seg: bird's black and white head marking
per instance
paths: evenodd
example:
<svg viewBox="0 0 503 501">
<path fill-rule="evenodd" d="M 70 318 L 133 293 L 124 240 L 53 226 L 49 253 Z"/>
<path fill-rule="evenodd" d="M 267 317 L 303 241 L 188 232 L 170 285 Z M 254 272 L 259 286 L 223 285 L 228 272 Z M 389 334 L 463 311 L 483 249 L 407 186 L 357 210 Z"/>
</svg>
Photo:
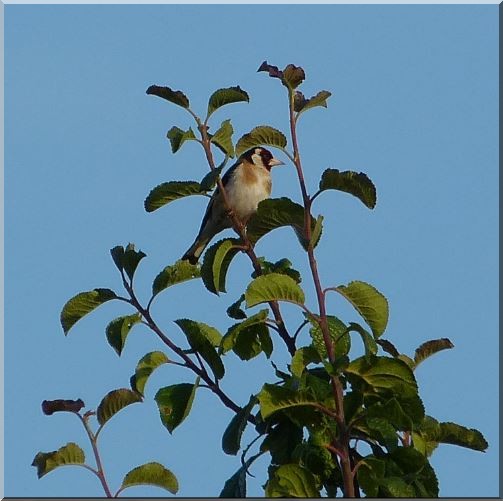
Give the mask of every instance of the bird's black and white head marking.
<svg viewBox="0 0 503 501">
<path fill-rule="evenodd" d="M 274 166 L 283 163 L 275 159 L 270 151 L 264 148 L 258 147 L 248 151 L 243 155 L 244 159 L 253 164 L 257 166 L 265 168 L 269 170 Z"/>
</svg>

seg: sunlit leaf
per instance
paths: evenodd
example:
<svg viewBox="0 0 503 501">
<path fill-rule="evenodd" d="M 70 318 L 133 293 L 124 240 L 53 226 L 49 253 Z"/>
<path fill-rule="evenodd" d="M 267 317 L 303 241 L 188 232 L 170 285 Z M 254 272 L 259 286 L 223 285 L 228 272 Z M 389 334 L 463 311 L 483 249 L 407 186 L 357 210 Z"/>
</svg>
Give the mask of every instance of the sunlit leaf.
<svg viewBox="0 0 503 501">
<path fill-rule="evenodd" d="M 315 107 L 322 107 L 327 108 L 327 100 L 332 94 L 328 91 L 322 90 L 315 95 L 308 99 L 306 99 L 302 93 L 298 91 L 295 93 L 294 100 L 294 109 L 299 115 L 303 112 Z"/>
<path fill-rule="evenodd" d="M 405 397 L 412 397 L 417 395 L 417 384 L 412 371 L 405 363 L 395 358 L 383 357 L 375 357 L 369 362 L 366 357 L 359 357 L 351 362 L 345 370 L 348 377 L 352 381 L 354 377 L 364 381 L 370 390 L 378 393 L 383 392 L 390 392 Z"/>
<path fill-rule="evenodd" d="M 263 418 L 265 419 L 274 413 L 280 410 L 292 407 L 301 406 L 315 406 L 319 403 L 312 396 L 291 390 L 287 388 L 266 383 L 258 395 L 258 399 L 260 404 L 260 411 Z"/>
<path fill-rule="evenodd" d="M 422 344 L 416 349 L 414 357 L 414 362 L 416 367 L 423 361 L 427 358 L 436 353 L 443 350 L 453 348 L 454 346 L 450 340 L 446 338 L 437 339 L 428 341 Z"/>
<path fill-rule="evenodd" d="M 264 125 L 256 127 L 239 139 L 236 145 L 235 149 L 238 156 L 252 148 L 259 146 L 272 146 L 283 150 L 286 146 L 287 142 L 285 135 L 278 130 L 270 126 Z"/>
<path fill-rule="evenodd" d="M 292 359 L 291 366 L 291 370 L 292 374 L 298 378 L 300 378 L 306 366 L 312 363 L 320 363 L 321 359 L 320 355 L 317 349 L 312 346 L 308 346 L 297 349 Z"/>
<path fill-rule="evenodd" d="M 371 328 L 375 338 L 381 337 L 387 326 L 389 312 L 387 299 L 374 287 L 364 282 L 358 281 L 352 281 L 347 286 L 341 285 L 336 288 L 337 292 L 344 296 L 355 308 Z"/>
<path fill-rule="evenodd" d="M 61 324 L 66 335 L 73 326 L 82 318 L 102 304 L 111 300 L 116 299 L 116 294 L 110 289 L 98 288 L 90 291 L 79 293 L 68 301 L 63 308 L 60 317 Z"/>
<path fill-rule="evenodd" d="M 362 203 L 372 210 L 376 204 L 376 188 L 366 174 L 349 171 L 340 172 L 338 169 L 328 169 L 323 172 L 319 187 L 320 191 L 330 190 L 331 189 L 345 192 L 351 194 L 361 200 Z"/>
<path fill-rule="evenodd" d="M 313 474 L 307 469 L 296 464 L 286 464 L 280 466 L 275 470 L 265 487 L 265 497 L 307 498 L 319 498 L 320 494 L 316 484 L 316 480 Z"/>
<path fill-rule="evenodd" d="M 172 90 L 171 88 L 163 86 L 152 85 L 147 89 L 146 93 L 149 95 L 154 95 L 169 101 L 174 104 L 178 105 L 184 108 L 189 108 L 189 101 L 183 92 L 179 91 Z"/>
<path fill-rule="evenodd" d="M 389 354 L 396 358 L 397 358 L 401 355 L 400 354 L 396 347 L 388 340 L 382 339 L 377 339 L 376 342 L 383 350 L 384 351 Z"/>
<path fill-rule="evenodd" d="M 452 422 L 443 422 L 439 423 L 440 429 L 439 438 L 439 442 L 460 446 L 483 452 L 488 448 L 488 444 L 481 432 L 475 429 L 470 429 Z"/>
<path fill-rule="evenodd" d="M 368 359 L 373 355 L 377 355 L 377 344 L 376 342 L 370 333 L 357 323 L 350 322 L 347 330 L 356 332 L 360 335 L 364 344 L 365 350 L 365 355 Z"/>
<path fill-rule="evenodd" d="M 252 278 L 256 278 L 261 275 L 265 275 L 269 274 L 274 273 L 284 274 L 289 276 L 295 280 L 299 285 L 302 280 L 300 273 L 296 269 L 292 268 L 292 264 L 289 260 L 285 258 L 281 259 L 274 263 L 266 260 L 262 257 L 259 257 L 258 260 L 261 268 L 261 272 L 259 275 L 255 270 L 252 274 Z"/>
<path fill-rule="evenodd" d="M 348 354 L 351 346 L 351 341 L 347 330 L 347 326 L 339 319 L 337 317 L 328 315 L 327 320 L 330 335 L 333 345 L 335 358 L 338 358 Z M 323 359 L 327 359 L 328 355 L 321 327 L 316 319 L 306 315 L 312 326 L 309 332 L 313 341 L 313 345 Z"/>
<path fill-rule="evenodd" d="M 104 425 L 109 420 L 117 413 L 125 407 L 135 403 L 142 402 L 142 397 L 138 393 L 128 389 L 122 388 L 110 392 L 103 398 L 97 409 L 97 418 L 100 425 Z"/>
<path fill-rule="evenodd" d="M 196 322 L 189 319 L 179 319 L 174 322 L 179 326 L 186 336 L 191 348 L 200 354 L 203 359 L 207 362 L 216 378 L 220 379 L 224 376 L 225 370 L 222 361 L 214 346 L 219 346 L 221 341 L 221 335 L 216 329 L 201 322 Z"/>
<path fill-rule="evenodd" d="M 119 356 L 121 355 L 128 335 L 133 326 L 141 321 L 141 315 L 137 313 L 132 315 L 122 316 L 111 321 L 106 328 L 106 336 L 109 343 Z"/>
<path fill-rule="evenodd" d="M 239 251 L 238 245 L 241 242 L 237 239 L 225 239 L 219 241 L 208 248 L 205 254 L 201 270 L 201 277 L 207 289 L 217 295 L 221 292 L 226 292 L 225 285 L 226 277 L 228 269 L 233 258 Z"/>
<path fill-rule="evenodd" d="M 297 304 L 303 304 L 305 300 L 304 293 L 298 284 L 290 276 L 273 273 L 272 274 L 260 276 L 252 281 L 247 288 L 245 293 L 246 305 L 249 308 L 265 302 L 274 301 L 282 301 L 291 302 Z"/>
<path fill-rule="evenodd" d="M 304 208 L 287 198 L 283 197 L 278 199 L 266 199 L 259 203 L 257 211 L 250 219 L 247 226 L 247 235 L 251 242 L 255 244 L 262 237 L 274 229 L 286 226 L 291 226 L 304 249 L 307 250 L 309 243 L 305 236 L 304 227 Z M 317 244 L 321 233 L 321 221 L 317 225 L 317 221 L 311 216 L 311 229 L 312 233 L 317 232 L 316 239 L 313 239 L 313 243 Z"/>
<path fill-rule="evenodd" d="M 234 147 L 232 141 L 232 135 L 234 131 L 230 120 L 226 120 L 222 122 L 220 127 L 215 134 L 211 136 L 211 142 L 218 146 L 225 154 L 232 158 L 235 156 Z"/>
<path fill-rule="evenodd" d="M 153 188 L 145 200 L 144 205 L 146 212 L 152 212 L 169 203 L 182 198 L 193 195 L 205 195 L 206 191 L 201 189 L 200 183 L 193 181 L 169 181 L 161 184 Z"/>
<path fill-rule="evenodd" d="M 37 473 L 39 479 L 51 471 L 61 466 L 74 465 L 80 465 L 85 463 L 85 456 L 84 452 L 76 443 L 70 442 L 56 451 L 48 452 L 47 453 L 41 452 L 37 453 L 31 465 L 37 468 Z"/>
<path fill-rule="evenodd" d="M 158 406 L 162 423 L 171 434 L 174 429 L 180 425 L 183 420 L 187 417 L 191 409 L 197 387 L 199 383 L 199 377 L 195 384 L 185 383 L 181 383 L 169 386 L 159 389 L 155 396 L 155 400 Z"/>
<path fill-rule="evenodd" d="M 238 86 L 232 87 L 219 89 L 212 94 L 209 99 L 208 106 L 208 117 L 215 111 L 221 107 L 228 104 L 239 102 L 249 102 L 249 97 L 246 91 L 245 91 Z"/>
<path fill-rule="evenodd" d="M 152 293 L 154 296 L 167 288 L 180 283 L 200 277 L 200 270 L 198 266 L 190 264 L 187 260 L 178 260 L 175 264 L 165 267 L 163 271 L 158 274 L 154 280 L 152 289 Z"/>
<path fill-rule="evenodd" d="M 140 359 L 135 370 L 135 379 L 134 377 L 136 391 L 143 395 L 145 386 L 147 381 L 153 372 L 160 366 L 169 362 L 168 357 L 163 352 L 157 351 L 147 353 L 147 354 Z"/>
<path fill-rule="evenodd" d="M 126 474 L 121 485 L 121 490 L 130 487 L 140 485 L 150 485 L 159 487 L 167 490 L 173 494 L 177 493 L 179 488 L 177 479 L 173 473 L 161 464 L 156 462 L 153 462 L 144 464 L 133 469 Z"/>
<path fill-rule="evenodd" d="M 167 138 L 169 139 L 173 153 L 176 153 L 183 145 L 187 141 L 192 140 L 196 140 L 196 137 L 191 127 L 185 131 L 175 126 L 173 126 L 167 133 Z"/>
<path fill-rule="evenodd" d="M 282 71 L 276 66 L 271 65 L 264 61 L 261 65 L 257 71 L 259 72 L 264 71 L 268 72 L 269 76 L 280 79 L 283 84 L 290 89 L 293 90 L 297 87 L 304 81 L 305 77 L 305 73 L 303 69 L 292 64 L 288 64 Z"/>
<path fill-rule="evenodd" d="M 272 342 L 265 322 L 268 315 L 268 310 L 264 309 L 243 321 L 230 327 L 226 334 L 222 339 L 221 346 L 222 353 L 225 353 L 232 349 L 242 360 L 249 360 L 253 358 L 263 351 L 269 357 L 272 351 Z"/>
</svg>

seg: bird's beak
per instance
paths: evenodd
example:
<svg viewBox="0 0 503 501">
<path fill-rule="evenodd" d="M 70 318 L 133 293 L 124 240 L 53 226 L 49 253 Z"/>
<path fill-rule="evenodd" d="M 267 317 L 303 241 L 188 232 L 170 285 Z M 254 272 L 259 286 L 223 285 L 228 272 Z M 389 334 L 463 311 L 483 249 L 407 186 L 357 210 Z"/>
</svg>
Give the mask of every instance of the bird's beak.
<svg viewBox="0 0 503 501">
<path fill-rule="evenodd" d="M 271 167 L 275 166 L 284 165 L 284 162 L 281 161 L 275 158 L 272 158 L 269 162 L 269 166 Z"/>
</svg>

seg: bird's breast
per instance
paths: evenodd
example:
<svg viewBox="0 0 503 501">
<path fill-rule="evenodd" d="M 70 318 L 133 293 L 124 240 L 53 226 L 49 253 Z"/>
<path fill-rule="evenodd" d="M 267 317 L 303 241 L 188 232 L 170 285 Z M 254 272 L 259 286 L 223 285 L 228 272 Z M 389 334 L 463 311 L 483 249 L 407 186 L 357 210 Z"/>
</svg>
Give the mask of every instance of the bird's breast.
<svg viewBox="0 0 503 501">
<path fill-rule="evenodd" d="M 236 170 L 231 183 L 227 187 L 229 202 L 235 214 L 241 219 L 246 219 L 256 211 L 259 203 L 270 196 L 272 186 L 270 173 L 265 169 L 250 165 L 245 164 Z"/>
</svg>

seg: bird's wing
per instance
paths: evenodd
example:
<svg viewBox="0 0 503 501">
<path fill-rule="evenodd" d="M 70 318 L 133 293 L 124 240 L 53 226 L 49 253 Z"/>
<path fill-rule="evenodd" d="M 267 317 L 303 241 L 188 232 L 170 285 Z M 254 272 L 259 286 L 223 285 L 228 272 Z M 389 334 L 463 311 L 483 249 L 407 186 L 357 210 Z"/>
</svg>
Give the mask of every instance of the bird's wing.
<svg viewBox="0 0 503 501">
<path fill-rule="evenodd" d="M 204 216 L 201 225 L 199 232 L 199 236 L 201 234 L 205 226 L 209 220 L 213 211 L 213 208 L 215 204 L 215 200 L 220 197 L 220 191 L 218 185 L 209 202 Z M 238 162 L 234 163 L 226 172 L 222 178 L 222 182 L 224 187 L 226 186 L 232 176 L 233 173 L 239 164 Z"/>
</svg>

